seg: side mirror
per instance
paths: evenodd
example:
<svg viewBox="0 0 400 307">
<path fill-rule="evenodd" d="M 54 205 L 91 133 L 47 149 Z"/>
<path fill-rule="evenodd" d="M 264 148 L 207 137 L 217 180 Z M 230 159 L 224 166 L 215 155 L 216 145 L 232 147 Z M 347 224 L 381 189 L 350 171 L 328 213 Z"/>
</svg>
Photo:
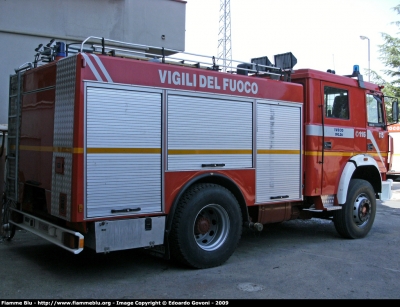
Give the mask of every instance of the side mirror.
<svg viewBox="0 0 400 307">
<path fill-rule="evenodd" d="M 392 102 L 392 119 L 394 123 L 398 123 L 399 112 L 398 101 L 396 100 Z"/>
</svg>

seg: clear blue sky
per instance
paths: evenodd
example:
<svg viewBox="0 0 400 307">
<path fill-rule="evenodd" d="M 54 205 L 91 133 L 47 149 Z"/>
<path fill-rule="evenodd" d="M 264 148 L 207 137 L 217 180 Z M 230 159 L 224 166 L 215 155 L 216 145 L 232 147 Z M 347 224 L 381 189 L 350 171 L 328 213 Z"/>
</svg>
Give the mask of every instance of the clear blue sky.
<svg viewBox="0 0 400 307">
<path fill-rule="evenodd" d="M 311 68 L 320 70 L 335 69 L 337 74 L 345 75 L 351 74 L 353 65 L 358 63 L 366 81 L 368 79 L 363 70 L 368 68 L 368 40 L 360 40 L 360 35 L 367 36 L 370 40 L 370 65 L 372 70 L 381 71 L 384 67 L 379 59 L 378 45 L 383 43 L 381 32 L 396 36 L 399 29 L 390 22 L 400 20 L 400 16 L 391 9 L 400 3 L 400 0 L 276 0 L 231 0 L 232 59 L 250 62 L 250 58 L 266 56 L 273 61 L 273 55 L 291 51 L 297 59 L 297 64 L 293 69 L 306 68 Z M 187 0 L 186 9 L 186 51 L 190 52 L 217 56 L 220 0 Z"/>
</svg>

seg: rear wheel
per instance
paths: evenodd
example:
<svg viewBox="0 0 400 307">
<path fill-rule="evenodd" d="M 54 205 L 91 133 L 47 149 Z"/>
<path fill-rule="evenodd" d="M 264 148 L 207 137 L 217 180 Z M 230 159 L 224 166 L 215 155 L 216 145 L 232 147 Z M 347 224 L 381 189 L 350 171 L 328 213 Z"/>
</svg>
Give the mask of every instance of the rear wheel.
<svg viewBox="0 0 400 307">
<path fill-rule="evenodd" d="M 170 237 L 171 254 L 174 259 L 186 265 L 196 268 L 206 268 L 218 266 L 225 262 L 233 253 L 236 248 L 241 236 L 242 226 L 242 217 L 239 205 L 233 194 L 228 190 L 221 186 L 214 184 L 197 184 L 190 188 L 182 197 L 177 207 L 173 220 Z"/>
<path fill-rule="evenodd" d="M 346 202 L 341 210 L 335 211 L 333 220 L 337 232 L 342 236 L 346 238 L 356 239 L 365 237 L 369 232 L 374 222 L 376 211 L 376 200 L 374 190 L 370 183 L 364 180 L 358 179 L 352 179 L 350 183 Z"/>
</svg>

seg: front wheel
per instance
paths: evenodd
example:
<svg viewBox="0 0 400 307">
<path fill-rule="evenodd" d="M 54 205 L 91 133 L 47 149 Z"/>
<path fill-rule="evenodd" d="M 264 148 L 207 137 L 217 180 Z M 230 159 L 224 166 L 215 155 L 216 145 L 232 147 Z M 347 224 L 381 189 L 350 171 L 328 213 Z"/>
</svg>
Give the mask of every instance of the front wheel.
<svg viewBox="0 0 400 307">
<path fill-rule="evenodd" d="M 376 200 L 374 190 L 370 183 L 367 181 L 359 179 L 354 179 L 350 181 L 346 202 L 341 209 L 334 212 L 334 224 L 337 231 L 342 237 L 354 239 L 365 237 L 369 232 L 374 222 L 376 211 Z"/>
<path fill-rule="evenodd" d="M 182 263 L 189 266 L 200 269 L 214 267 L 222 264 L 231 256 L 236 248 L 241 236 L 242 226 L 242 216 L 238 202 L 232 193 L 223 187 L 215 184 L 196 184 L 185 193 L 178 204 L 173 220 L 170 237 L 169 238 L 172 257 Z"/>
</svg>

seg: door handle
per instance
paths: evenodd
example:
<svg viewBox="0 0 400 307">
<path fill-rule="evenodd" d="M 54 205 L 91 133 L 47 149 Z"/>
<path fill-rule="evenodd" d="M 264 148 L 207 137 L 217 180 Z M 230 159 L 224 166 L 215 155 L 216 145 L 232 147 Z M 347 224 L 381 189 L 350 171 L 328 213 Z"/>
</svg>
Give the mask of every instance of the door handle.
<svg viewBox="0 0 400 307">
<path fill-rule="evenodd" d="M 332 149 L 332 145 L 331 142 L 324 142 L 324 149 Z"/>
<path fill-rule="evenodd" d="M 372 143 L 368 143 L 370 144 L 367 144 L 367 149 L 369 150 L 373 150 L 373 148 L 374 148 Z"/>
</svg>

